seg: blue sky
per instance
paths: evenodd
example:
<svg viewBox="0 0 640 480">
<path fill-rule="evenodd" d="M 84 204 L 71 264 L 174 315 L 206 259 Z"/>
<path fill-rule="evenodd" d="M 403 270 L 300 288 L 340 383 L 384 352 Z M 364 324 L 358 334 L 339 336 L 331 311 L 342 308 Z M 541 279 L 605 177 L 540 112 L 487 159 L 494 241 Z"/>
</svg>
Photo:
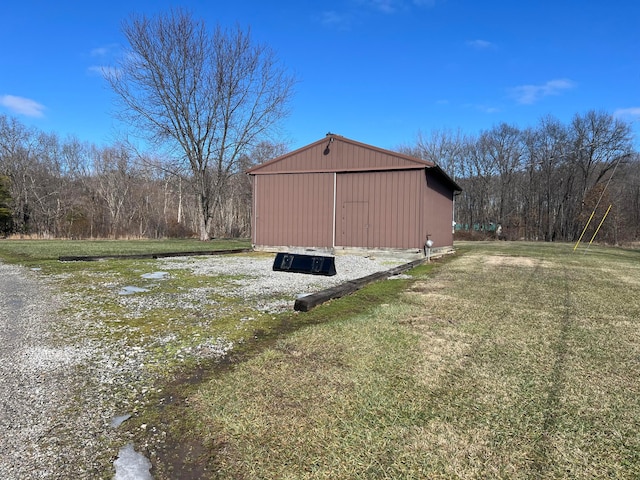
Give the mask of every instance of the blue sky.
<svg viewBox="0 0 640 480">
<path fill-rule="evenodd" d="M 101 145 L 111 143 L 119 127 L 113 116 L 113 98 L 98 70 L 114 63 L 125 47 L 119 26 L 132 13 L 155 14 L 180 5 L 210 25 L 251 27 L 254 40 L 272 46 L 280 59 L 299 79 L 291 107 L 291 116 L 281 124 L 293 149 L 321 138 L 329 131 L 384 148 L 413 144 L 419 131 L 449 130 L 475 134 L 504 122 L 523 128 L 536 125 L 542 117 L 551 114 L 567 124 L 575 114 L 594 109 L 606 111 L 633 123 L 636 147 L 640 145 L 640 3 L 636 0 L 611 0 L 607 2 L 588 0 L 485 1 L 475 0 L 410 0 L 278 1 L 255 0 L 197 1 L 140 0 L 78 1 L 5 0 L 0 8 L 0 113 L 16 117 L 26 125 Z"/>
</svg>

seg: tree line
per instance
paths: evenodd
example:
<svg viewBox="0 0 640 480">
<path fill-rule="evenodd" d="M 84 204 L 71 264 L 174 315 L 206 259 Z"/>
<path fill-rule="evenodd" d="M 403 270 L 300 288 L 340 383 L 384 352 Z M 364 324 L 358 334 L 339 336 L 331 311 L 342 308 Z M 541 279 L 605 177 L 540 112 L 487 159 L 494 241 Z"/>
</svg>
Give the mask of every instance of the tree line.
<svg viewBox="0 0 640 480">
<path fill-rule="evenodd" d="M 56 135 L 29 128 L 14 118 L 0 115 L 0 236 L 17 235 L 45 238 L 154 238 L 197 236 L 199 231 L 198 194 L 189 170 L 168 169 L 162 160 L 136 155 L 123 145 L 98 146 L 72 138 L 61 139 Z M 262 142 L 239 159 L 237 166 L 229 175 L 212 229 L 212 236 L 227 237 L 246 237 L 250 236 L 251 192 L 249 180 L 243 171 L 249 167 L 284 152 L 284 145 Z"/>
<path fill-rule="evenodd" d="M 633 150 L 630 125 L 606 113 L 592 111 L 575 115 L 570 123 L 564 124 L 552 117 L 543 118 L 535 127 L 522 129 L 504 123 L 473 136 L 451 131 L 434 131 L 430 135 L 419 134 L 414 144 L 400 147 L 400 151 L 438 163 L 464 190 L 454 199 L 457 238 L 496 236 L 502 238 L 553 241 L 574 241 L 583 233 L 589 240 L 601 222 L 597 240 L 616 244 L 640 240 L 640 155 Z M 187 166 L 182 170 L 168 168 L 165 160 L 135 154 L 123 145 L 97 146 L 72 137 L 65 139 L 27 127 L 14 118 L 0 115 L 0 235 L 29 235 L 42 238 L 157 238 L 199 236 L 201 218 L 198 180 Z M 251 185 L 244 172 L 250 167 L 287 152 L 287 144 L 262 141 L 242 155 L 228 174 L 211 228 L 213 237 L 249 237 L 251 225 Z"/>
<path fill-rule="evenodd" d="M 155 155 L 137 153 L 128 141 L 107 147 L 83 144 L 74 138 L 62 141 L 55 136 L 27 129 L 15 119 L 0 117 L 0 225 L 5 234 L 14 233 L 61 237 L 156 237 L 197 235 L 202 241 L 217 236 L 248 236 L 250 227 L 250 185 L 242 172 L 254 162 L 282 153 L 282 144 L 265 142 L 285 115 L 295 80 L 278 61 L 270 47 L 252 41 L 250 30 L 215 28 L 211 31 L 204 22 L 182 8 L 152 16 L 134 15 L 121 26 L 128 47 L 116 65 L 102 69 L 103 76 L 113 92 L 120 108 L 117 114 L 131 129 L 131 134 L 142 139 Z"/>
<path fill-rule="evenodd" d="M 583 114 L 576 114 L 567 125 L 552 116 L 542 118 L 535 127 L 523 129 L 503 123 L 474 136 L 450 131 L 435 131 L 429 135 L 419 134 L 415 144 L 401 147 L 404 152 L 438 163 L 464 190 L 455 199 L 455 219 L 458 238 L 495 236 L 501 238 L 552 241 L 575 241 L 582 236 L 588 242 L 597 231 L 597 240 L 617 244 L 640 239 L 640 155 L 633 149 L 631 128 L 629 124 L 605 112 L 590 111 Z"/>
<path fill-rule="evenodd" d="M 153 16 L 132 16 L 122 27 L 129 47 L 117 65 L 102 72 L 120 105 L 119 117 L 131 127 L 131 133 L 145 140 L 155 154 L 139 153 L 126 142 L 101 147 L 28 128 L 16 119 L 0 115 L 0 236 L 13 234 L 68 238 L 177 237 L 249 237 L 251 221 L 251 188 L 245 169 L 287 152 L 287 145 L 271 140 L 281 119 L 286 116 L 295 80 L 279 62 L 270 48 L 252 41 L 249 30 L 215 28 L 211 30 L 189 12 L 179 9 Z M 400 147 L 400 151 L 435 162 L 464 189 L 455 199 L 455 227 L 459 236 L 493 236 L 512 239 L 572 241 L 584 234 L 591 235 L 600 227 L 599 239 L 614 243 L 633 241 L 640 237 L 640 156 L 633 150 L 630 125 L 605 112 L 577 113 L 568 125 L 552 117 L 541 118 L 537 126 L 524 129 L 503 123 L 475 136 L 438 130 L 427 136 L 419 134 L 414 144 Z"/>
</svg>

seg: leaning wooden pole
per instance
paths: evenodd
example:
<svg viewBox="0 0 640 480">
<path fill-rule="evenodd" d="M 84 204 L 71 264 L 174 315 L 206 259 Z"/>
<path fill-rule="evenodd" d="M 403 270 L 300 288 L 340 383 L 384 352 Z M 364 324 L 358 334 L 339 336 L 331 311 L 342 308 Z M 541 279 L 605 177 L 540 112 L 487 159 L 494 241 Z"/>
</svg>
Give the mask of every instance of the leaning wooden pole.
<svg viewBox="0 0 640 480">
<path fill-rule="evenodd" d="M 587 251 L 589 247 L 590 247 L 598 232 L 605 220 L 608 214 L 612 207 L 610 204 L 602 219 L 592 237 L 587 248 Z"/>
<path fill-rule="evenodd" d="M 595 207 L 594 209 L 580 236 L 573 249 L 573 251 L 575 251 L 579 245 L 589 225 L 595 214 L 596 210 Z M 597 204 L 596 207 L 597 209 Z"/>
</svg>

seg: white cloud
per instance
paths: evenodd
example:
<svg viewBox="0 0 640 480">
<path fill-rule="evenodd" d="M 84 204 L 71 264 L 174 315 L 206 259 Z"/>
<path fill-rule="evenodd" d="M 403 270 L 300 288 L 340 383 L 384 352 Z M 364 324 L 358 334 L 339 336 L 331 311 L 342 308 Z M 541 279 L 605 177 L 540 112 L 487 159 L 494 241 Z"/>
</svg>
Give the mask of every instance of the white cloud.
<svg viewBox="0 0 640 480">
<path fill-rule="evenodd" d="M 479 105 L 475 105 L 475 108 L 480 111 L 484 113 L 489 114 L 499 113 L 501 110 L 500 108 L 488 105 L 478 104 Z"/>
<path fill-rule="evenodd" d="M 396 12 L 409 10 L 415 7 L 421 8 L 426 7 L 433 7 L 437 0 L 357 0 L 357 3 L 367 8 L 378 11 L 384 14 L 395 14 Z"/>
<path fill-rule="evenodd" d="M 352 4 L 343 11 L 327 10 L 320 12 L 316 19 L 320 23 L 324 26 L 330 28 L 344 30 L 349 30 L 353 24 L 362 20 L 366 13 L 374 12 L 386 15 L 392 15 L 401 12 L 406 12 L 418 8 L 433 7 L 437 0 L 352 0 Z"/>
<path fill-rule="evenodd" d="M 464 108 L 468 108 L 479 111 L 483 113 L 489 114 L 493 114 L 498 113 L 502 111 L 501 108 L 490 105 L 484 104 L 474 104 L 468 103 L 470 104 L 464 104 L 463 106 Z"/>
<path fill-rule="evenodd" d="M 120 47 L 116 44 L 110 44 L 103 46 L 92 49 L 89 53 L 91 57 L 104 57 L 109 55 L 115 50 L 119 48 Z"/>
<path fill-rule="evenodd" d="M 105 56 L 108 52 L 108 48 L 104 47 L 99 47 L 101 48 L 96 48 L 91 50 L 90 52 L 90 56 L 95 57 Z"/>
<path fill-rule="evenodd" d="M 400 9 L 404 8 L 404 0 L 357 0 L 356 4 L 365 8 L 373 10 L 386 14 L 392 14 Z"/>
<path fill-rule="evenodd" d="M 39 118 L 44 116 L 45 106 L 31 99 L 12 95 L 2 95 L 0 98 L 0 105 L 10 110 L 15 113 L 26 116 Z"/>
<path fill-rule="evenodd" d="M 393 0 L 369 0 L 368 2 L 370 7 L 383 13 L 388 14 L 395 13 L 400 6 L 401 6 L 400 2 Z"/>
<path fill-rule="evenodd" d="M 345 14 L 341 14 L 335 11 L 325 11 L 320 14 L 320 23 L 326 27 L 342 29 L 348 29 L 350 26 L 351 20 L 349 16 Z"/>
<path fill-rule="evenodd" d="M 511 95 L 519 104 L 530 105 L 535 103 L 547 96 L 558 95 L 567 90 L 569 90 L 575 87 L 575 83 L 573 81 L 566 79 L 554 79 L 540 85 L 524 85 L 515 87 L 510 90 Z"/>
<path fill-rule="evenodd" d="M 109 66 L 105 66 L 96 65 L 88 67 L 88 72 L 93 75 L 98 75 L 104 77 L 117 76 L 119 69 Z"/>
<path fill-rule="evenodd" d="M 484 40 L 478 39 L 466 42 L 467 45 L 473 48 L 480 50 L 494 48 L 495 45 L 491 42 Z"/>
<path fill-rule="evenodd" d="M 628 108 L 623 108 L 615 110 L 614 115 L 615 117 L 624 118 L 628 118 L 636 121 L 640 121 L 640 107 L 632 107 Z"/>
</svg>

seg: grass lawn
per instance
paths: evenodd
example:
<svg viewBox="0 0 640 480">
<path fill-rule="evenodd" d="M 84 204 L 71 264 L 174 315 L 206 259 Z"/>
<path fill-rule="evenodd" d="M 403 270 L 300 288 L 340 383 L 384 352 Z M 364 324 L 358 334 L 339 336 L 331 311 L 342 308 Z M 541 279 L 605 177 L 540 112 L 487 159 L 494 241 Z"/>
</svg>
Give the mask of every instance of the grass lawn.
<svg viewBox="0 0 640 480">
<path fill-rule="evenodd" d="M 156 478 L 324 479 L 525 478 L 640 478 L 640 251 L 593 247 L 586 253 L 572 251 L 572 245 L 490 242 L 457 245 L 459 253 L 431 270 L 414 271 L 414 280 L 392 280 L 310 312 L 321 322 L 284 335 L 245 361 L 230 365 L 193 389 L 184 403 L 163 413 L 174 421 L 169 445 L 180 445 L 187 467 L 173 461 L 170 452 L 160 458 Z"/>
<path fill-rule="evenodd" d="M 302 313 L 259 314 L 241 299 L 216 293 L 230 278 L 197 275 L 187 269 L 174 271 L 163 281 L 141 279 L 159 268 L 156 260 L 124 260 L 100 262 L 57 262 L 59 255 L 98 255 L 245 248 L 249 242 L 144 241 L 100 242 L 0 240 L 0 258 L 32 267 L 66 295 L 59 326 L 61 344 L 89 339 L 103 352 L 115 352 L 114 367 L 123 383 L 108 385 L 116 408 L 136 414 L 117 435 L 136 439 L 136 447 L 152 459 L 154 479 L 280 479 L 571 478 L 640 478 L 640 251 L 598 247 L 573 252 L 573 245 L 514 242 L 457 243 L 457 255 L 412 270 L 409 277 L 372 284 L 355 294 Z M 235 354 L 225 363 L 194 361 L 189 352 L 218 346 L 203 339 L 232 341 Z M 149 295 L 129 297 L 117 293 L 125 285 L 151 288 Z M 104 478 L 112 478 L 110 458 L 119 444 L 105 445 Z"/>
<path fill-rule="evenodd" d="M 27 240 L 10 239 L 12 240 L 0 240 L 0 257 L 3 261 L 31 266 L 48 261 L 57 261 L 60 256 L 119 255 L 173 252 L 187 252 L 245 248 L 250 248 L 250 242 L 246 240 L 217 240 L 209 242 L 203 242 L 193 239 L 161 240 Z"/>
</svg>

